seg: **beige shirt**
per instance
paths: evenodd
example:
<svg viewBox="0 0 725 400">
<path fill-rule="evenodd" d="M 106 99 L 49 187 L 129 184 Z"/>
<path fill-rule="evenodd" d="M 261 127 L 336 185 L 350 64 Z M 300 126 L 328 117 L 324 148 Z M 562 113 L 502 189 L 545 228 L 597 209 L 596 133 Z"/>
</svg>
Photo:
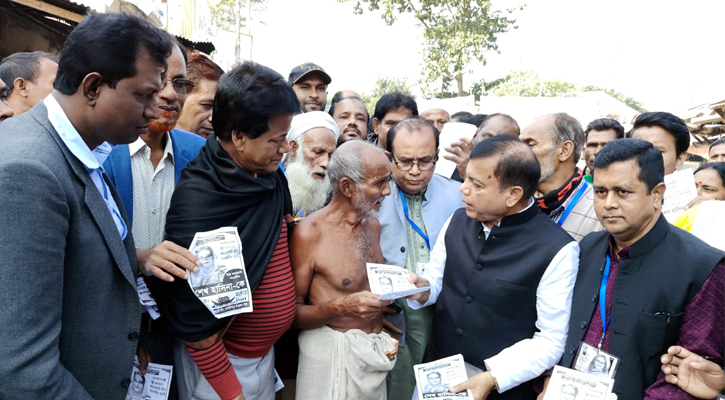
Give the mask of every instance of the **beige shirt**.
<svg viewBox="0 0 725 400">
<path fill-rule="evenodd" d="M 140 138 L 129 146 L 130 157 L 133 180 L 133 218 L 132 231 L 136 248 L 143 249 L 150 249 L 161 243 L 164 237 L 165 220 L 175 186 L 175 168 L 173 160 L 173 150 L 171 136 L 167 133 L 164 154 L 158 165 L 154 168 L 150 159 L 151 151 L 147 144 Z"/>
</svg>

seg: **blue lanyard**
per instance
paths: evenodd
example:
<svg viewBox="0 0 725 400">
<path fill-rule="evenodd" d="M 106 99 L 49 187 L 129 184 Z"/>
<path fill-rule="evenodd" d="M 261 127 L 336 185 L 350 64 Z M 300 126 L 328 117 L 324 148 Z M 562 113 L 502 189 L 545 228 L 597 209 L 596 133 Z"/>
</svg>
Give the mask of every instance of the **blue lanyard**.
<svg viewBox="0 0 725 400">
<path fill-rule="evenodd" d="M 602 321 L 603 327 L 603 332 L 598 345 L 600 350 L 604 340 L 607 330 L 611 316 L 611 312 L 609 316 L 610 317 L 606 317 L 606 292 L 608 277 L 609 279 L 611 261 L 610 257 L 607 253 L 606 259 L 606 263 L 599 292 L 599 296 L 600 316 Z"/>
<path fill-rule="evenodd" d="M 279 164 L 279 168 L 282 170 L 283 174 L 287 175 L 286 174 L 286 171 L 283 165 L 284 164 L 280 162 Z"/>
<path fill-rule="evenodd" d="M 404 212 L 405 216 L 407 220 L 415 231 L 422 236 L 425 241 L 427 247 L 430 252 L 431 249 L 429 239 L 422 229 L 413 222 L 409 216 L 407 202 L 404 196 L 402 189 L 399 188 L 399 191 Z"/>
<path fill-rule="evenodd" d="M 557 222 L 559 226 L 562 226 L 564 222 L 570 213 L 589 186 L 586 182 L 583 182 L 583 185 L 575 195 L 572 200 L 569 204 L 565 209 L 560 218 L 558 222 Z"/>
</svg>

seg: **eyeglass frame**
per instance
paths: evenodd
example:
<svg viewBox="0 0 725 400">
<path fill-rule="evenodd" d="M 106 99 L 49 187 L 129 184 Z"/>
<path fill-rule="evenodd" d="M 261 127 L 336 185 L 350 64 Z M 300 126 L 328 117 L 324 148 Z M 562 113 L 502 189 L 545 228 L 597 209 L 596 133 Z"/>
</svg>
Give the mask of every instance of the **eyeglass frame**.
<svg viewBox="0 0 725 400">
<path fill-rule="evenodd" d="M 165 82 L 165 86 L 168 82 L 172 82 L 172 86 L 175 92 L 179 94 L 187 94 L 196 86 L 191 80 L 180 78 L 175 78 L 173 79 L 167 79 Z M 183 85 L 181 90 L 175 86 L 178 84 Z"/>
<path fill-rule="evenodd" d="M 399 162 L 392 153 L 390 155 L 392 160 L 401 171 L 410 171 L 414 166 L 418 166 L 419 171 L 428 171 L 434 168 L 438 160 L 438 154 L 435 155 L 432 161 L 423 161 L 426 162 L 431 162 L 430 167 L 422 168 L 420 164 L 420 160 L 416 161 L 409 161 L 411 165 L 407 168 L 402 167 L 399 163 L 409 163 L 406 161 Z"/>
</svg>

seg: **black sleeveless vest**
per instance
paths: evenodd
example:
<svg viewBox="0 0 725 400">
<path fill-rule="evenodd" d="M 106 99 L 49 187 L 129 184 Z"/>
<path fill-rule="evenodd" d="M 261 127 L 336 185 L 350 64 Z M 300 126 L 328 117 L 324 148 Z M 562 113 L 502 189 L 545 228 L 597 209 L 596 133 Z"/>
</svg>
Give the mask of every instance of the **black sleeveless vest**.
<svg viewBox="0 0 725 400">
<path fill-rule="evenodd" d="M 481 223 L 468 217 L 463 209 L 456 210 L 445 235 L 447 258 L 443 278 L 442 290 L 436 302 L 432 336 L 426 359 L 435 359 L 462 353 L 466 362 L 485 370 L 484 360 L 497 354 L 504 349 L 524 339 L 532 338 L 537 329 L 536 291 L 540 280 L 555 255 L 566 245 L 574 241 L 566 232 L 533 205 L 523 212 L 505 217 L 498 226 L 493 227 L 486 240 Z M 530 384 L 525 384 L 499 395 L 494 391 L 489 399 L 534 399 Z"/>
<path fill-rule="evenodd" d="M 614 284 L 610 322 L 607 334 L 609 338 L 609 352 L 621 359 L 615 378 L 614 392 L 620 400 L 640 400 L 644 397 L 646 389 L 654 383 L 661 369 L 660 358 L 671 345 L 677 344 L 684 311 L 687 305 L 698 292 L 714 268 L 723 258 L 722 252 L 709 246 L 691 234 L 669 224 L 661 215 L 654 227 L 642 238 L 630 247 L 629 258 L 620 261 Z M 583 339 L 591 319 L 600 317 L 594 314 L 608 249 L 609 235 L 606 230 L 589 235 L 581 241 L 580 265 L 573 295 L 572 311 L 564 356 L 560 364 L 570 368 L 580 343 Z"/>
</svg>

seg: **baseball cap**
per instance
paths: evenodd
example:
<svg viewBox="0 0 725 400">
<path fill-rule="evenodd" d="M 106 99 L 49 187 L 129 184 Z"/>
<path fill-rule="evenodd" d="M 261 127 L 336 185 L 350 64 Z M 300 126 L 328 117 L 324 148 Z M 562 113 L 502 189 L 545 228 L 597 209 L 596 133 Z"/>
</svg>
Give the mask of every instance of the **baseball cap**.
<svg viewBox="0 0 725 400">
<path fill-rule="evenodd" d="M 325 84 L 330 84 L 331 80 L 330 76 L 325 72 L 323 68 L 316 64 L 307 62 L 295 67 L 291 71 L 288 79 L 288 83 L 290 86 L 294 84 L 303 77 L 308 74 L 312 72 L 316 72 L 320 74 Z"/>
</svg>

